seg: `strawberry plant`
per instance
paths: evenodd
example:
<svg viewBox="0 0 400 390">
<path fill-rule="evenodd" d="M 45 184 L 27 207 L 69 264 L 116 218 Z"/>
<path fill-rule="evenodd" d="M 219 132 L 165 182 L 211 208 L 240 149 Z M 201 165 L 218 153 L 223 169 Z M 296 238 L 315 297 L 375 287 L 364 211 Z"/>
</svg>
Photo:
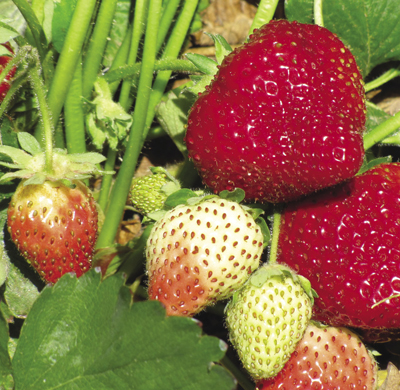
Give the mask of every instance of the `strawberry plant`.
<svg viewBox="0 0 400 390">
<path fill-rule="evenodd" d="M 0 10 L 0 389 L 210 389 L 334 388 L 393 389 L 398 381 L 400 265 L 398 231 L 400 115 L 396 110 L 383 110 L 381 103 L 389 92 L 398 93 L 400 50 L 400 6 L 398 0 L 300 0 L 245 2 L 253 11 L 244 39 L 237 43 L 206 20 L 207 9 L 224 3 L 209 0 L 2 0 Z M 202 32 L 214 43 L 206 51 L 195 42 Z"/>
</svg>

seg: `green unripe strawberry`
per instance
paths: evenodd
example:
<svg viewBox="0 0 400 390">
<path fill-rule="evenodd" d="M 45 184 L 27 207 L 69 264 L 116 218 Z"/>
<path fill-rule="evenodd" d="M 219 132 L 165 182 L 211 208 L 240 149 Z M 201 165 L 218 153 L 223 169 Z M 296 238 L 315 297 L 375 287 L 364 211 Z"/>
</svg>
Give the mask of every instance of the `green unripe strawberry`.
<svg viewBox="0 0 400 390">
<path fill-rule="evenodd" d="M 265 264 L 254 273 L 240 290 L 236 292 L 226 308 L 226 321 L 229 332 L 230 341 L 236 349 L 241 360 L 245 367 L 254 379 L 258 380 L 275 376 L 284 366 L 296 348 L 297 343 L 301 340 L 311 318 L 313 301 L 312 290 L 308 282 L 295 274 L 287 267 L 279 265 L 273 265 Z"/>
<path fill-rule="evenodd" d="M 155 211 L 160 210 L 163 206 L 165 201 L 170 194 L 178 190 L 180 187 L 178 182 L 162 168 L 157 167 L 152 169 L 152 174 L 141 177 L 133 178 L 129 196 L 129 200 L 133 207 L 141 213 L 145 215 Z"/>
</svg>

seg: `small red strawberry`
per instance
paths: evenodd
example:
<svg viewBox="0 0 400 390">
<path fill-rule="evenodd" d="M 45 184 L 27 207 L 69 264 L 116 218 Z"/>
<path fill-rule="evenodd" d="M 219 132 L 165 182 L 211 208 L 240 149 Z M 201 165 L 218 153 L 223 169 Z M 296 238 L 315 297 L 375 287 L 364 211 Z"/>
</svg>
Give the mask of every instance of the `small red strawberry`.
<svg viewBox="0 0 400 390">
<path fill-rule="evenodd" d="M 342 184 L 295 203 L 289 204 L 283 212 L 279 236 L 277 261 L 286 264 L 309 280 L 319 296 L 315 301 L 313 318 L 330 325 L 353 327 L 369 341 L 384 342 L 394 339 L 400 340 L 400 297 L 395 295 L 400 294 L 400 167 L 400 163 L 388 163 L 378 165 L 362 174 Z"/>
<path fill-rule="evenodd" d="M 9 163 L 0 160 L 0 164 L 10 168 L 20 168 L 15 172 L 8 172 L 0 178 L 1 183 L 17 178 L 22 179 L 11 199 L 7 214 L 8 231 L 20 252 L 46 282 L 54 283 L 66 272 L 75 272 L 78 277 L 91 268 L 92 257 L 97 236 L 98 222 L 98 209 L 91 192 L 81 180 L 89 177 L 94 173 L 101 173 L 96 166 L 106 158 L 96 153 L 76 154 L 67 154 L 64 150 L 56 149 L 52 152 L 51 169 L 46 166 L 46 154 L 32 135 L 21 132 L 16 135 L 23 150 L 4 145 L 0 146 L 0 154 L 8 156 L 14 163 Z"/>
<path fill-rule="evenodd" d="M 25 185 L 23 180 L 19 185 L 11 200 L 8 210 L 8 230 L 14 243 L 26 259 L 38 272 L 41 277 L 48 282 L 54 283 L 64 274 L 68 272 L 75 272 L 78 277 L 90 269 L 94 246 L 97 236 L 98 214 L 95 202 L 89 189 L 81 181 L 72 181 L 75 187 L 71 188 L 63 183 L 46 181 L 42 184 L 36 185 Z"/>
<path fill-rule="evenodd" d="M 362 135 L 365 123 L 365 102 L 363 81 L 353 55 L 335 35 L 323 27 L 282 20 L 274 20 L 254 32 L 248 42 L 225 57 L 215 78 L 194 104 L 189 115 L 186 139 L 188 151 L 204 182 L 216 193 L 226 189 L 243 188 L 246 193 L 246 199 L 277 203 L 293 200 L 301 196 L 338 183 L 355 175 L 362 164 L 364 153 Z"/>
<path fill-rule="evenodd" d="M 0 102 L 3 100 L 11 86 L 11 85 L 10 81 L 15 74 L 17 68 L 13 68 L 6 76 L 4 80 L 0 83 Z M 4 55 L 5 56 L 0 56 L 0 73 L 2 72 L 11 59 L 13 57 Z M 7 43 L 3 43 L 5 44 L 0 44 L 5 47 L 9 50 L 11 54 L 14 54 L 12 47 Z"/>
<path fill-rule="evenodd" d="M 357 335 L 345 328 L 325 327 L 319 327 L 314 324 L 310 324 L 292 356 L 281 371 L 273 378 L 261 381 L 257 385 L 257 390 L 340 390 L 348 389 L 357 390 L 376 390 L 377 378 L 377 365 L 372 355 L 366 348 Z"/>
<path fill-rule="evenodd" d="M 258 267 L 263 249 L 263 235 L 261 229 L 250 214 L 237 203 L 213 196 L 193 205 L 180 205 L 167 212 L 154 226 L 148 239 L 146 252 L 149 281 L 148 293 L 150 299 L 158 300 L 165 305 L 168 315 L 192 316 L 202 310 L 205 306 L 218 300 L 230 297 L 247 279 L 252 272 Z"/>
</svg>

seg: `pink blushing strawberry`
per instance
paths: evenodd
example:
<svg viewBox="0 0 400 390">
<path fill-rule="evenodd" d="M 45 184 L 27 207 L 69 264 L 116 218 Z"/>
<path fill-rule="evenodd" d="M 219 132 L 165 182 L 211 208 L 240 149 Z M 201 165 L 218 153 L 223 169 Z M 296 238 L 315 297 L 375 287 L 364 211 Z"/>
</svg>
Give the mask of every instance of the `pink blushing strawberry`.
<svg viewBox="0 0 400 390">
<path fill-rule="evenodd" d="M 258 267 L 263 249 L 263 236 L 260 228 L 250 214 L 243 209 L 238 203 L 215 197 L 193 205 L 180 205 L 167 212 L 154 226 L 148 239 L 146 250 L 146 267 L 149 277 L 148 298 L 162 302 L 165 306 L 168 315 L 191 316 L 199 312 L 206 306 L 218 300 L 229 298 L 239 287 L 243 285 L 252 272 Z"/>
<path fill-rule="evenodd" d="M 292 356 L 281 371 L 273 378 L 261 381 L 257 385 L 257 390 L 294 390 L 298 389 L 321 390 L 342 390 L 346 389 L 359 390 L 374 390 L 376 386 L 377 365 L 372 355 L 366 348 L 357 335 L 345 328 L 325 327 L 320 327 L 310 324 Z"/>
<path fill-rule="evenodd" d="M 246 44 L 226 56 L 214 80 L 194 104 L 189 115 L 186 139 L 188 151 L 205 184 L 217 193 L 225 189 L 231 190 L 237 187 L 246 190 L 246 199 L 277 203 L 290 201 L 319 189 L 336 184 L 355 175 L 362 164 L 364 153 L 362 135 L 365 123 L 365 98 L 362 78 L 353 56 L 336 35 L 322 27 L 281 20 L 272 21 L 255 32 Z"/>
<path fill-rule="evenodd" d="M 75 188 L 71 188 L 60 182 L 45 181 L 42 185 L 25 185 L 21 182 L 11 200 L 8 211 L 8 230 L 14 243 L 26 259 L 46 282 L 54 283 L 64 274 L 68 272 L 75 272 L 78 277 L 91 268 L 91 262 L 97 235 L 98 215 L 96 205 L 90 190 L 80 181 L 74 181 Z"/>
</svg>

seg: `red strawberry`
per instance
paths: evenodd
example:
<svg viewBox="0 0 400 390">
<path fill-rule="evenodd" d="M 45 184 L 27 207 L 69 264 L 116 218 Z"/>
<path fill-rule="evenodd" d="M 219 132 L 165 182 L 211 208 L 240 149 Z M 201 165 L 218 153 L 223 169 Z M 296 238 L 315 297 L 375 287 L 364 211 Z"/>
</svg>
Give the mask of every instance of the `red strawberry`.
<svg viewBox="0 0 400 390">
<path fill-rule="evenodd" d="M 392 296 L 400 293 L 400 204 L 399 200 L 400 188 L 400 163 L 379 165 L 347 182 L 287 206 L 282 215 L 282 221 L 279 236 L 277 261 L 284 263 L 309 280 L 319 296 L 315 299 L 314 318 L 331 325 L 354 327 L 370 341 L 385 342 L 391 339 L 400 339 L 400 297 L 388 299 Z"/>
<path fill-rule="evenodd" d="M 298 389 L 307 390 L 342 390 L 346 389 L 359 390 L 374 390 L 376 386 L 377 365 L 373 357 L 356 335 L 346 328 L 324 327 L 320 328 L 314 324 L 310 324 L 292 356 L 276 377 L 259 382 L 256 390 L 294 390 Z"/>
<path fill-rule="evenodd" d="M 220 299 L 227 299 L 240 287 L 245 283 L 251 273 L 258 267 L 263 249 L 263 236 L 260 228 L 249 213 L 244 210 L 238 203 L 215 197 L 194 205 L 180 205 L 167 212 L 154 226 L 148 239 L 146 253 L 149 278 L 149 298 L 157 300 L 165 304 L 168 315 L 190 316 L 199 312 L 206 306 Z"/>
<path fill-rule="evenodd" d="M 16 68 L 12 68 L 12 69 L 6 76 L 4 80 L 0 84 L 0 102 L 3 100 L 11 86 L 10 81 L 15 74 L 16 70 Z M 6 66 L 8 64 L 12 57 L 8 56 L 0 56 L 0 74 Z M 12 47 L 7 43 L 1 45 L 7 48 L 10 52 L 12 54 L 14 53 Z"/>
<path fill-rule="evenodd" d="M 245 190 L 247 199 L 272 202 L 290 201 L 319 189 L 336 184 L 355 175 L 362 164 L 364 152 L 362 138 L 365 121 L 365 107 L 363 81 L 353 56 L 336 35 L 319 26 L 279 20 L 268 23 L 251 35 L 248 43 L 230 53 L 223 61 L 215 78 L 205 92 L 200 95 L 189 113 L 186 141 L 189 154 L 203 179 L 204 183 L 217 193 L 223 190 L 238 187 Z"/>
<path fill-rule="evenodd" d="M 54 283 L 64 274 L 68 272 L 75 272 L 78 277 L 90 269 L 93 251 L 97 233 L 98 215 L 94 199 L 86 186 L 81 181 L 72 181 L 76 188 L 70 188 L 60 182 L 54 182 L 46 181 L 42 184 L 36 185 L 25 185 L 23 180 L 19 185 L 11 200 L 8 211 L 8 229 L 12 239 L 20 251 L 27 260 L 38 272 L 43 279 L 50 283 Z"/>
</svg>

